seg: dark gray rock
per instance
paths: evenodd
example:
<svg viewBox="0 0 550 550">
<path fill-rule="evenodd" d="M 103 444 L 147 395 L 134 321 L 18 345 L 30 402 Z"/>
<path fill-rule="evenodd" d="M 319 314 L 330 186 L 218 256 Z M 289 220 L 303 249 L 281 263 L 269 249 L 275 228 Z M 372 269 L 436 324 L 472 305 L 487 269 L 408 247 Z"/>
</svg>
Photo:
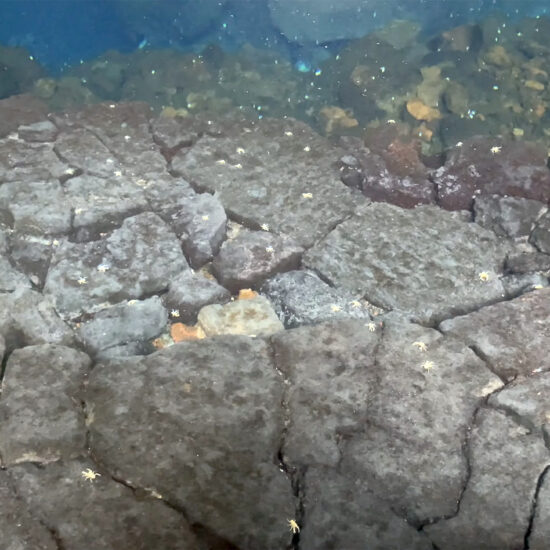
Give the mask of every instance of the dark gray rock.
<svg viewBox="0 0 550 550">
<path fill-rule="evenodd" d="M 509 381 L 519 375 L 528 376 L 538 369 L 545 370 L 550 368 L 550 342 L 548 336 L 550 328 L 550 289 L 540 289 L 509 301 L 488 306 L 467 315 L 445 321 L 438 327 L 442 332 L 460 339 L 477 351 L 484 359 L 490 368 L 504 380 Z"/>
<path fill-rule="evenodd" d="M 98 239 L 101 233 L 110 231 L 120 226 L 125 218 L 145 211 L 149 209 L 148 201 L 142 188 L 136 184 L 135 179 L 119 172 L 112 173 L 108 176 L 101 177 L 85 174 L 71 178 L 63 185 L 67 204 L 71 206 L 73 215 L 72 226 L 77 233 L 77 238 L 81 241 L 85 240 Z"/>
<path fill-rule="evenodd" d="M 353 294 L 340 289 L 334 289 L 310 271 L 297 270 L 275 275 L 266 281 L 261 288 L 261 293 L 267 296 L 272 303 L 279 317 L 287 329 L 303 325 L 308 325 L 337 319 L 356 318 L 370 321 L 370 316 L 366 308 L 367 304 L 363 301 L 357 300 Z"/>
<path fill-rule="evenodd" d="M 486 368 L 470 349 L 452 338 L 443 337 L 437 331 L 387 318 L 382 329 L 379 325 L 373 332 L 360 321 L 335 322 L 313 327 L 302 327 L 276 335 L 273 339 L 277 364 L 287 378 L 289 385 L 285 399 L 288 409 L 288 426 L 283 447 L 283 457 L 289 467 L 299 469 L 316 465 L 330 466 L 366 487 L 401 517 L 418 526 L 429 518 L 453 514 L 469 470 L 462 449 L 474 411 L 488 394 L 502 386 L 502 382 Z M 308 499 L 315 500 L 315 493 L 308 493 Z M 426 352 L 419 348 L 425 343 Z"/>
<path fill-rule="evenodd" d="M 45 144 L 27 143 L 15 136 L 8 137 L 0 141 L 0 182 L 20 182 L 45 181 L 58 179 L 63 176 L 68 167 L 65 163 L 61 161 L 54 151 L 53 144 Z"/>
<path fill-rule="evenodd" d="M 471 473 L 460 499 L 459 512 L 447 519 L 442 519 L 435 524 L 426 526 L 425 531 L 437 546 L 446 550 L 463 550 L 467 548 L 486 550 L 524 548 L 524 535 L 528 530 L 531 508 L 539 477 L 550 462 L 550 454 L 540 437 L 501 412 L 482 409 L 477 416 L 469 441 L 469 457 Z"/>
<path fill-rule="evenodd" d="M 89 175 L 102 178 L 113 177 L 115 172 L 122 171 L 123 166 L 120 162 L 100 139 L 90 131 L 84 128 L 78 127 L 71 127 L 69 128 L 64 128 L 57 138 L 55 145 L 55 149 L 60 157 L 64 159 L 67 164 Z"/>
<path fill-rule="evenodd" d="M 510 253 L 506 260 L 506 269 L 511 272 L 521 274 L 532 272 L 542 272 L 547 275 L 550 274 L 550 255 L 538 252 L 533 246 L 529 245 L 524 249 L 519 247 Z"/>
<path fill-rule="evenodd" d="M 548 475 L 548 467 L 541 478 L 542 482 L 537 496 L 536 505 L 532 528 L 528 541 L 528 545 L 529 550 L 546 550 L 550 536 L 550 485 Z"/>
<path fill-rule="evenodd" d="M 428 538 L 396 514 L 385 501 L 369 489 L 368 484 L 354 474 L 330 468 L 314 466 L 307 469 L 303 486 L 305 514 L 300 534 L 300 547 L 304 550 L 331 550 L 335 549 L 358 550 L 404 550 L 429 550 L 433 548 Z"/>
<path fill-rule="evenodd" d="M 183 120 L 164 116 L 160 116 L 151 120 L 151 129 L 155 143 L 159 146 L 161 151 L 166 158 L 171 159 L 178 150 L 190 146 L 197 141 L 200 136 L 203 132 L 202 123 L 195 117 L 190 117 Z"/>
<path fill-rule="evenodd" d="M 180 273 L 170 282 L 168 291 L 162 298 L 165 305 L 168 310 L 177 310 L 180 316 L 178 319 L 185 323 L 192 324 L 196 322 L 197 314 L 203 306 L 211 304 L 223 304 L 229 301 L 231 297 L 231 293 L 214 280 L 205 277 L 190 270 L 185 270 Z"/>
<path fill-rule="evenodd" d="M 41 236 L 67 234 L 71 228 L 71 213 L 70 204 L 66 202 L 65 193 L 59 181 L 48 180 L 50 181 L 37 181 L 11 182 L 0 185 L 0 222 L 11 226 L 15 231 L 28 234 Z"/>
<path fill-rule="evenodd" d="M 147 212 L 124 220 L 123 225 L 104 239 L 87 243 L 72 243 L 64 241 L 55 251 L 47 277 L 43 292 L 54 300 L 57 311 L 65 319 L 77 317 L 83 313 L 92 313 L 110 304 L 129 299 L 138 299 L 167 288 L 171 279 L 188 267 L 176 237 L 159 217 L 152 213 Z"/>
<path fill-rule="evenodd" d="M 540 251 L 546 254 L 550 254 L 550 211 L 548 211 L 539 219 L 538 219 L 532 232 L 530 238 L 530 242 Z"/>
<path fill-rule="evenodd" d="M 0 333 L 4 336 L 7 349 L 12 350 L 18 347 L 48 343 L 66 346 L 76 346 L 76 341 L 73 331 L 59 316 L 55 310 L 51 300 L 38 292 L 22 287 L 20 287 L 10 294 L 0 295 Z"/>
<path fill-rule="evenodd" d="M 256 288 L 260 285 L 269 277 L 276 273 L 296 269 L 300 262 L 301 256 L 304 250 L 295 240 L 286 236 L 280 236 L 274 235 L 267 231 L 253 231 L 241 230 L 235 238 L 224 242 L 212 265 L 214 273 L 220 283 L 226 288 L 233 292 L 237 292 L 240 288 Z"/>
<path fill-rule="evenodd" d="M 31 283 L 29 279 L 25 274 L 13 267 L 8 257 L 0 252 L 0 293 L 12 292 L 18 288 L 31 288 Z"/>
<path fill-rule="evenodd" d="M 11 479 L 6 471 L 0 471 L 0 501 L 2 505 L 0 509 L 0 544 L 8 550 L 59 550 L 58 546 L 53 535 L 44 524 L 37 522 L 31 510 L 21 501 L 16 492 Z"/>
<path fill-rule="evenodd" d="M 224 128 L 218 136 L 204 135 L 191 148 L 177 152 L 172 161 L 172 169 L 202 191 L 215 192 L 232 219 L 255 229 L 266 223 L 276 233 L 287 234 L 303 246 L 310 246 L 353 211 L 355 203 L 362 200 L 341 182 L 337 162 L 345 151 L 334 147 L 304 124 L 291 119 L 283 120 L 265 119 L 257 122 L 234 123 Z"/>
<path fill-rule="evenodd" d="M 302 327 L 276 334 L 272 338 L 278 368 L 282 371 L 289 384 L 286 396 L 289 420 L 283 451 L 285 461 L 294 466 L 307 465 L 323 465 L 336 467 L 341 459 L 340 442 L 345 435 L 361 429 L 367 418 L 367 401 L 373 387 L 376 368 L 374 352 L 381 336 L 378 332 L 370 332 L 363 322 L 343 320 L 311 327 Z"/>
<path fill-rule="evenodd" d="M 9 357 L 2 382 L 2 398 L 0 402 L 0 454 L 4 467 L 23 462 L 34 462 L 45 463 L 62 459 L 73 458 L 83 454 L 86 443 L 86 431 L 84 413 L 80 403 L 84 379 L 91 367 L 91 360 L 87 355 L 71 348 L 49 344 L 43 344 L 15 350 Z"/>
<path fill-rule="evenodd" d="M 548 393 L 550 389 L 550 374 L 541 367 L 530 378 L 519 377 L 508 385 L 501 391 L 491 396 L 488 401 L 491 406 L 502 410 L 517 420 L 531 431 L 544 436 L 547 441 L 550 434 L 550 416 L 548 410 Z"/>
<path fill-rule="evenodd" d="M 104 309 L 93 315 L 92 319 L 82 323 L 78 329 L 79 335 L 88 350 L 93 354 L 117 346 L 134 342 L 143 344 L 147 341 L 159 335 L 165 327 L 168 319 L 167 312 L 158 296 L 154 296 L 145 300 L 121 303 Z"/>
<path fill-rule="evenodd" d="M 143 487 L 152 487 L 169 501 L 184 509 L 191 523 L 200 523 L 238 547 L 280 550 L 291 541 L 285 519 L 295 517 L 295 503 L 290 482 L 277 464 L 277 455 L 284 419 L 280 404 L 283 393 L 283 380 L 274 368 L 266 344 L 258 339 L 234 336 L 178 344 L 143 358 L 97 365 L 92 372 L 85 401 L 90 420 L 90 442 L 94 455 L 118 478 Z M 148 449 L 145 461 L 143 449 Z"/>
<path fill-rule="evenodd" d="M 107 177 L 120 170 L 125 176 L 139 180 L 159 176 L 166 168 L 166 162 L 152 136 L 149 129 L 149 119 L 151 115 L 151 108 L 145 103 L 130 102 L 126 103 L 105 103 L 86 106 L 78 111 L 53 116 L 52 119 L 61 131 L 56 143 L 56 148 L 62 157 L 67 159 L 74 166 L 89 174 Z"/>
<path fill-rule="evenodd" d="M 40 469 L 31 464 L 19 465 L 10 469 L 10 475 L 20 500 L 40 524 L 47 526 L 57 539 L 56 547 L 71 550 L 150 550 L 157 547 L 166 550 L 198 550 L 199 546 L 187 522 L 182 515 L 163 503 L 162 498 L 154 497 L 150 489 L 141 499 L 128 487 L 110 478 L 110 474 L 87 459 L 53 463 Z M 83 479 L 82 472 L 88 468 L 101 474 L 94 481 Z"/>
<path fill-rule="evenodd" d="M 191 195 L 172 216 L 172 228 L 181 240 L 183 249 L 191 265 L 195 268 L 199 268 L 212 259 L 218 252 L 226 233 L 227 216 L 223 207 L 217 198 L 207 193 Z"/>
<path fill-rule="evenodd" d="M 474 204 L 474 209 L 475 221 L 482 226 L 493 231 L 496 235 L 513 238 L 529 236 L 535 223 L 538 218 L 546 208 L 545 204 L 538 201 L 513 197 L 502 197 L 498 195 L 476 197 Z"/>
<path fill-rule="evenodd" d="M 17 129 L 17 132 L 20 138 L 27 142 L 51 142 L 55 141 L 58 131 L 57 127 L 49 120 L 41 120 L 43 121 L 20 125 Z"/>
<path fill-rule="evenodd" d="M 10 256 L 15 266 L 26 275 L 33 284 L 37 287 L 42 288 L 44 284 L 52 253 L 53 241 L 54 239 L 31 235 L 24 234 L 12 233 L 9 240 L 10 246 Z"/>
<path fill-rule="evenodd" d="M 404 310 L 424 322 L 432 322 L 502 299 L 504 290 L 498 278 L 502 270 L 508 247 L 492 233 L 472 223 L 465 223 L 437 207 L 421 206 L 409 211 L 390 205 L 377 203 L 363 207 L 353 216 L 338 226 L 305 254 L 303 262 L 305 267 L 313 269 L 337 288 L 345 289 L 383 308 Z M 489 274 L 489 280 L 479 280 L 482 272 Z"/>
<path fill-rule="evenodd" d="M 530 291 L 535 290 L 549 286 L 548 278 L 540 273 L 528 273 L 526 274 L 511 274 L 501 277 L 501 282 L 505 290 L 506 295 L 510 298 L 513 298 Z"/>
</svg>

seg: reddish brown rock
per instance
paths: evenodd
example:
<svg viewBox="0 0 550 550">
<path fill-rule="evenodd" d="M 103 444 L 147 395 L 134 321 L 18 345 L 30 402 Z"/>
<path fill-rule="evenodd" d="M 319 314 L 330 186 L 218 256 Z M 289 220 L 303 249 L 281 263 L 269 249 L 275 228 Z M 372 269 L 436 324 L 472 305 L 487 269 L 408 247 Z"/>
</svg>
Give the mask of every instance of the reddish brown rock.
<svg viewBox="0 0 550 550">
<path fill-rule="evenodd" d="M 445 165 L 435 171 L 433 178 L 437 188 L 439 205 L 449 210 L 471 209 L 475 197 L 482 195 L 493 195 L 522 197 L 547 203 L 550 198 L 550 171 L 547 166 L 547 151 L 540 145 L 528 142 L 504 142 L 500 139 L 491 139 L 480 135 L 466 141 L 461 145 L 452 149 Z"/>
<path fill-rule="evenodd" d="M 419 158 L 418 143 L 395 133 L 388 134 L 388 130 L 381 129 L 381 131 L 366 137 L 367 146 L 363 145 L 362 140 L 355 138 L 346 138 L 342 140 L 344 147 L 348 149 L 350 154 L 342 157 L 342 181 L 351 187 L 359 187 L 368 198 L 378 202 L 385 202 L 405 208 L 411 208 L 419 204 L 427 204 L 435 202 L 435 195 L 433 185 L 428 178 L 428 170 Z"/>
</svg>

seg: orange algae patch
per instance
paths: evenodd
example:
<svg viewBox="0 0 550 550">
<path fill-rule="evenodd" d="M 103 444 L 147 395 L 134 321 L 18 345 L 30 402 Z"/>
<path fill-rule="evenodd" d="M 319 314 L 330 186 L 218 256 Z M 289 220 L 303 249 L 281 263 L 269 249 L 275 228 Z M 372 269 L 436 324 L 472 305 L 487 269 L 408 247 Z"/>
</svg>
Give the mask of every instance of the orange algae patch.
<svg viewBox="0 0 550 550">
<path fill-rule="evenodd" d="M 239 292 L 238 297 L 239 300 L 248 300 L 256 298 L 258 295 L 258 293 L 249 288 L 245 289 L 241 289 Z"/>
<path fill-rule="evenodd" d="M 197 326 L 189 326 L 182 323 L 173 323 L 170 328 L 170 334 L 174 342 L 188 341 L 193 340 L 201 339 L 205 338 L 205 334 L 201 328 Z"/>
</svg>

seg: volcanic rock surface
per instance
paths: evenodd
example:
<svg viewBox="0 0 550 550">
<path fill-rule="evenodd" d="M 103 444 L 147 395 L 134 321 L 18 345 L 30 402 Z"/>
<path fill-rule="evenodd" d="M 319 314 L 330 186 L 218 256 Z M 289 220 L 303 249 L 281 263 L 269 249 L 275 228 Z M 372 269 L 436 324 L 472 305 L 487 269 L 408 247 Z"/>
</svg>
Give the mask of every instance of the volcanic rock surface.
<svg viewBox="0 0 550 550">
<path fill-rule="evenodd" d="M 351 140 L 334 145 L 297 120 L 156 118 L 144 103 L 98 104 L 78 111 L 49 115 L 34 101 L 23 96 L 0 102 L 0 548 L 58 550 L 356 550 L 544 549 L 548 547 L 550 508 L 549 453 L 550 323 L 548 185 L 550 174 L 536 146 L 508 143 L 492 154 L 480 137 L 465 143 L 437 170 L 422 168 L 412 146 L 368 147 Z M 418 186 L 409 193 L 403 167 L 412 157 Z M 169 335 L 176 323 L 196 340 L 176 343 Z"/>
</svg>

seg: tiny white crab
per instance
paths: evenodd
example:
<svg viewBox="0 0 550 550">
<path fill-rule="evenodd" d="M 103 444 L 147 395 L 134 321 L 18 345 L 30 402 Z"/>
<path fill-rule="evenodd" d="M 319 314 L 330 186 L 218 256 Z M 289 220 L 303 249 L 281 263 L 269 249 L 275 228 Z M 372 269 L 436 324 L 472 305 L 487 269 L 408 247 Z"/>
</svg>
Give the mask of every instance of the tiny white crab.
<svg viewBox="0 0 550 550">
<path fill-rule="evenodd" d="M 274 251 L 274 247 L 272 246 L 268 246 L 264 248 L 267 253 L 273 253 Z"/>
<path fill-rule="evenodd" d="M 87 284 L 87 278 L 82 276 L 80 277 L 79 277 L 77 281 L 79 285 L 83 285 Z"/>
<path fill-rule="evenodd" d="M 97 267 L 97 271 L 104 273 L 110 269 L 110 265 L 106 263 L 100 263 Z"/>
<path fill-rule="evenodd" d="M 365 326 L 367 326 L 369 331 L 372 332 L 374 332 L 376 329 L 376 324 L 374 322 L 370 322 Z"/>
<path fill-rule="evenodd" d="M 265 223 L 262 223 L 260 226 L 260 228 L 264 231 L 269 231 L 270 229 L 270 228 L 269 224 Z"/>
<path fill-rule="evenodd" d="M 497 154 L 501 152 L 502 146 L 492 146 L 490 150 L 491 153 L 493 154 Z"/>
<path fill-rule="evenodd" d="M 208 221 L 209 219 L 209 215 L 204 215 L 200 218 L 204 221 Z"/>
<path fill-rule="evenodd" d="M 488 272 L 483 271 L 478 274 L 480 281 L 485 282 L 489 281 L 490 280 L 490 276 Z"/>
<path fill-rule="evenodd" d="M 341 306 L 340 306 L 336 304 L 331 304 L 331 311 L 333 312 L 337 312 L 341 311 Z"/>
<path fill-rule="evenodd" d="M 178 318 L 180 317 L 180 313 L 178 309 L 172 309 L 170 313 L 171 317 Z"/>
<path fill-rule="evenodd" d="M 300 528 L 296 520 L 294 519 L 288 519 L 287 521 L 291 532 L 294 534 L 300 532 Z"/>
<path fill-rule="evenodd" d="M 361 305 L 360 301 L 356 300 L 354 300 L 350 302 L 350 304 L 351 306 L 356 309 L 361 307 Z"/>
<path fill-rule="evenodd" d="M 96 478 L 101 476 L 102 475 L 97 472 L 96 472 L 89 468 L 86 468 L 88 469 L 82 471 L 81 474 L 84 479 L 91 481 L 91 482 L 95 480 Z"/>
<path fill-rule="evenodd" d="M 422 368 L 428 372 L 434 368 L 434 366 L 435 366 L 433 361 L 426 361 L 422 364 Z"/>
<path fill-rule="evenodd" d="M 303 194 L 302 192 L 302 197 L 305 198 L 309 199 L 313 197 L 313 194 L 310 192 L 304 192 Z"/>
<path fill-rule="evenodd" d="M 416 341 L 411 344 L 416 347 L 417 347 L 419 351 L 424 352 L 428 351 L 427 350 L 427 344 L 421 341 Z"/>
</svg>

